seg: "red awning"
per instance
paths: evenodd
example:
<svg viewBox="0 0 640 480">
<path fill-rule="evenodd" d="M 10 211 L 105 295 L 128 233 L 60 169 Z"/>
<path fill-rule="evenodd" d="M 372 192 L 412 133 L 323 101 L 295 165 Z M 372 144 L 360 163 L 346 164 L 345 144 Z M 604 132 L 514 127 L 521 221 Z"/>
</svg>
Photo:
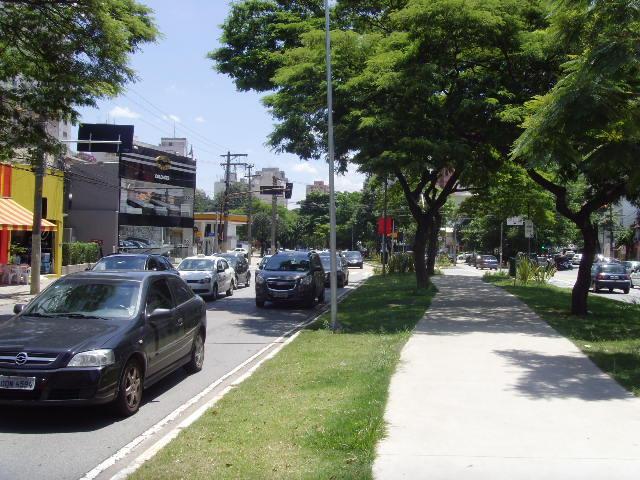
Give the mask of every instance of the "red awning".
<svg viewBox="0 0 640 480">
<path fill-rule="evenodd" d="M 0 198 L 0 230 L 32 230 L 33 222 L 33 213 L 27 209 L 23 207 L 13 200 L 9 198 Z M 42 218 L 41 225 L 42 231 L 56 231 L 56 225 Z"/>
</svg>

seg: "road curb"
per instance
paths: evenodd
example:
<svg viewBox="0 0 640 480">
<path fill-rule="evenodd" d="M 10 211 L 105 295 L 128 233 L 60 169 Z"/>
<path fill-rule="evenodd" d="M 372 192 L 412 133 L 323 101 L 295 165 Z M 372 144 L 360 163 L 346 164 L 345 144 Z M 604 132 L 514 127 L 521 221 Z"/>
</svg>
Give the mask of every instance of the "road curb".
<svg viewBox="0 0 640 480">
<path fill-rule="evenodd" d="M 248 378 L 265 362 L 271 359 L 287 345 L 294 341 L 302 330 L 315 323 L 325 313 L 330 309 L 330 304 L 324 303 L 309 320 L 289 330 L 226 374 L 216 380 L 195 396 L 188 402 L 179 407 L 84 475 L 79 480 L 93 480 L 98 478 L 119 462 L 123 461 L 141 445 L 155 435 L 189 409 L 193 407 L 215 389 L 226 381 L 246 368 L 248 369 L 216 395 L 198 407 L 183 420 L 153 443 L 124 467 L 106 478 L 113 480 L 123 480 L 140 468 L 144 463 L 152 458 L 163 448 L 179 435 L 181 431 L 188 427 L 201 417 L 207 410 L 211 408 L 230 391 Z M 347 290 L 337 298 L 341 302 L 362 285 L 374 274 L 372 273 L 353 285 L 354 288 Z"/>
</svg>

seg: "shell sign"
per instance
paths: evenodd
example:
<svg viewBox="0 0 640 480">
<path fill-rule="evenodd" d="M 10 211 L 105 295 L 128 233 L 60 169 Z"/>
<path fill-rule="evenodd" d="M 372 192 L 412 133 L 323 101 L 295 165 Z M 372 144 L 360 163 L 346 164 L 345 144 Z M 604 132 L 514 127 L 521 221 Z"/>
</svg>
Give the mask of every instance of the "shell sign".
<svg viewBox="0 0 640 480">
<path fill-rule="evenodd" d="M 156 164 L 158 168 L 162 171 L 164 171 L 169 170 L 171 166 L 171 162 L 169 157 L 165 155 L 160 155 L 156 157 Z"/>
</svg>

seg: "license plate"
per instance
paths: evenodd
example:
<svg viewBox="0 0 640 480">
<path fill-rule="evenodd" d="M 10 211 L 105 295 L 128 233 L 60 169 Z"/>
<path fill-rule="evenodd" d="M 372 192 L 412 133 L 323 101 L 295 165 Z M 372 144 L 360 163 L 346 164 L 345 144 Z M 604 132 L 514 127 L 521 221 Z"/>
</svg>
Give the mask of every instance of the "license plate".
<svg viewBox="0 0 640 480">
<path fill-rule="evenodd" d="M 0 375 L 0 389 L 23 390 L 34 390 L 36 381 L 35 377 L 8 376 L 7 376 Z"/>
<path fill-rule="evenodd" d="M 272 292 L 273 297 L 278 298 L 287 298 L 288 296 L 288 292 L 280 291 L 276 291 Z"/>
<path fill-rule="evenodd" d="M 619 277 L 617 276 L 610 276 L 610 279 L 614 280 L 618 280 Z"/>
</svg>

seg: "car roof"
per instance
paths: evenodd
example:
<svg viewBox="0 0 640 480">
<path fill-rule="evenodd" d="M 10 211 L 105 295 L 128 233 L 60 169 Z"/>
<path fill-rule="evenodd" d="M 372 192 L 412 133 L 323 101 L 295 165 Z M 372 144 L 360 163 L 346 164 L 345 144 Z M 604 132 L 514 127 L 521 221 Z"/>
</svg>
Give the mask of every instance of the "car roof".
<svg viewBox="0 0 640 480">
<path fill-rule="evenodd" d="M 138 257 L 147 258 L 152 256 L 157 257 L 162 256 L 162 255 L 150 253 L 113 253 L 111 254 L 106 255 L 102 258 L 124 257 Z"/>
<path fill-rule="evenodd" d="M 307 252 L 289 251 L 285 251 L 287 252 L 279 252 L 271 256 L 273 259 L 274 257 L 281 258 L 279 257 L 288 258 L 305 258 L 307 259 L 314 254 L 317 255 L 317 253 Z"/>
<path fill-rule="evenodd" d="M 109 270 L 104 272 L 88 271 L 74 273 L 60 278 L 83 279 L 98 279 L 114 281 L 123 280 L 131 280 L 141 282 L 150 277 L 177 277 L 173 274 L 166 271 L 128 270 L 124 270 L 120 271 L 116 270 Z"/>
</svg>

